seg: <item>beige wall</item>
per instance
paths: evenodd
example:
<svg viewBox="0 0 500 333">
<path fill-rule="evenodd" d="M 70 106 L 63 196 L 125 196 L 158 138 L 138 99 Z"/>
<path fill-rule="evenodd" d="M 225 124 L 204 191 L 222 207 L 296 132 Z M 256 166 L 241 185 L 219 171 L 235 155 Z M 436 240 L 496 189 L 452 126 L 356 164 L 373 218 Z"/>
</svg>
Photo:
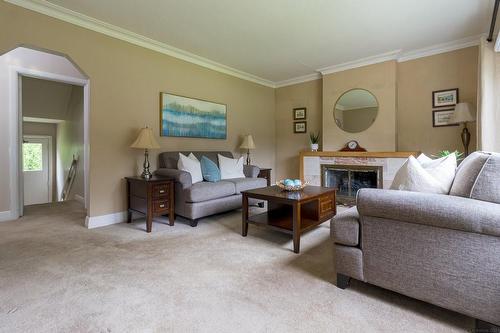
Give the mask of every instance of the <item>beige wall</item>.
<svg viewBox="0 0 500 333">
<path fill-rule="evenodd" d="M 75 194 L 84 199 L 84 134 L 83 87 L 73 86 L 71 90 L 64 122 L 57 125 L 57 128 L 57 194 L 60 201 L 65 181 L 71 167 L 74 157 L 78 158 L 75 178 L 73 182 L 71 190 L 68 195 L 67 200 L 75 199 Z"/>
<path fill-rule="evenodd" d="M 472 47 L 442 54 L 399 63 L 392 61 L 331 74 L 324 77 L 322 87 L 319 80 L 276 89 L 277 148 L 278 178 L 298 175 L 298 151 L 308 149 L 307 136 L 294 134 L 288 127 L 292 124 L 292 109 L 308 101 L 315 101 L 318 106 L 308 112 L 308 120 L 312 117 L 324 117 L 321 126 L 321 120 L 313 122 L 323 129 L 323 150 L 339 150 L 348 140 L 355 139 L 370 151 L 422 151 L 428 154 L 433 154 L 445 149 L 463 151 L 460 136 L 461 127 L 432 128 L 432 91 L 458 87 L 460 100 L 470 102 L 476 106 L 477 85 L 478 47 Z M 370 90 L 376 97 L 379 103 L 379 113 L 373 125 L 367 130 L 358 134 L 352 134 L 341 130 L 336 126 L 333 115 L 334 103 L 343 92 L 353 88 L 364 88 Z M 471 151 L 475 146 L 475 125 L 470 123 L 469 127 L 472 134 Z M 311 121 L 308 121 L 309 131 Z"/>
<path fill-rule="evenodd" d="M 56 133 L 56 124 L 50 123 L 41 123 L 27 122 L 23 122 L 23 135 L 39 135 L 50 136 L 52 139 L 52 200 L 55 201 L 57 200 L 56 171 L 56 148 L 57 144 Z"/>
<path fill-rule="evenodd" d="M 432 91 L 454 88 L 459 88 L 459 102 L 469 102 L 476 107 L 478 68 L 478 47 L 474 46 L 469 48 L 404 62 L 398 64 L 398 92 L 397 149 L 403 151 L 410 150 L 417 150 L 429 154 L 434 154 L 443 149 L 464 151 L 460 136 L 462 127 L 432 127 Z M 475 124 L 470 124 L 469 129 L 472 135 L 469 150 L 475 150 L 476 144 L 476 135 Z"/>
<path fill-rule="evenodd" d="M 90 157 L 90 215 L 93 216 L 123 211 L 125 207 L 125 185 L 122 177 L 137 174 L 142 162 L 142 152 L 130 149 L 129 145 L 135 138 L 138 129 L 147 124 L 159 131 L 159 92 L 165 91 L 177 94 L 226 103 L 228 108 L 228 140 L 215 140 L 180 138 L 157 138 L 162 148 L 152 153 L 152 166 L 156 165 L 157 152 L 182 149 L 187 150 L 216 150 L 223 149 L 237 152 L 242 134 L 249 133 L 253 134 L 257 148 L 252 154 L 254 164 L 275 167 L 275 96 L 274 89 L 266 87 L 204 68 L 146 49 L 5 3 L 0 1 L 0 29 L 10 33 L 0 34 L 0 52 L 5 52 L 23 43 L 61 52 L 70 56 L 90 77 Z M 5 128 L 7 123 L 1 123 L 0 134 Z"/>
<path fill-rule="evenodd" d="M 322 80 L 316 80 L 276 89 L 276 166 L 275 179 L 299 178 L 299 160 L 298 155 L 300 151 L 306 150 L 310 149 L 309 140 L 309 132 L 316 132 L 321 131 L 322 105 Z M 308 133 L 302 134 L 297 134 L 293 133 L 293 108 L 307 107 L 307 127 Z"/>
<path fill-rule="evenodd" d="M 72 89 L 72 85 L 58 82 L 38 79 L 27 77 L 22 77 L 22 107 L 23 117 L 31 117 L 55 119 L 61 120 L 66 118 L 67 109 Z"/>
<path fill-rule="evenodd" d="M 323 78 L 323 124 L 322 122 L 323 146 L 323 150 L 339 150 L 350 140 L 357 140 L 360 145 L 370 151 L 394 151 L 396 147 L 396 71 L 397 64 L 396 61 L 389 61 L 381 63 L 362 67 L 326 75 Z M 339 97 L 345 92 L 355 88 L 362 88 L 368 90 L 376 97 L 379 104 L 379 111 L 374 123 L 365 131 L 358 133 L 349 133 L 342 130 L 336 125 L 333 113 L 335 104 Z"/>
</svg>

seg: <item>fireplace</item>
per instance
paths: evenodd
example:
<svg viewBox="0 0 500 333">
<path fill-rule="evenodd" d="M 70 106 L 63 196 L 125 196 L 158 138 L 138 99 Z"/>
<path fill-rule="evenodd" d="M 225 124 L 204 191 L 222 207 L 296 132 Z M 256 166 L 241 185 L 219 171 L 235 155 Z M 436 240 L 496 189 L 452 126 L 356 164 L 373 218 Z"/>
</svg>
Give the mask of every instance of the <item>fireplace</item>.
<svg viewBox="0 0 500 333">
<path fill-rule="evenodd" d="M 333 165 L 322 164 L 321 167 L 321 180 L 322 186 L 337 188 L 337 202 L 342 204 L 351 205 L 355 204 L 357 191 L 362 188 L 383 188 L 383 166 L 353 165 L 341 165 L 337 164 Z"/>
</svg>

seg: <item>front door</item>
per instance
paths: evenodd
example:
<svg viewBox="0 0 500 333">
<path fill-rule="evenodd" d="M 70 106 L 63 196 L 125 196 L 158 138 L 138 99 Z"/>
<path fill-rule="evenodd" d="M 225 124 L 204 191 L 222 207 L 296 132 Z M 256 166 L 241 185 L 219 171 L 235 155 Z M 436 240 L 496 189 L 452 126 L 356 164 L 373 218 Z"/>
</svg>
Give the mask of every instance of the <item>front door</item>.
<svg viewBox="0 0 500 333">
<path fill-rule="evenodd" d="M 22 150 L 23 158 L 22 162 L 23 164 L 24 200 L 24 205 L 41 204 L 51 202 L 50 192 L 50 173 L 49 156 L 50 150 L 49 137 L 35 137 L 25 136 L 23 140 Z"/>
</svg>

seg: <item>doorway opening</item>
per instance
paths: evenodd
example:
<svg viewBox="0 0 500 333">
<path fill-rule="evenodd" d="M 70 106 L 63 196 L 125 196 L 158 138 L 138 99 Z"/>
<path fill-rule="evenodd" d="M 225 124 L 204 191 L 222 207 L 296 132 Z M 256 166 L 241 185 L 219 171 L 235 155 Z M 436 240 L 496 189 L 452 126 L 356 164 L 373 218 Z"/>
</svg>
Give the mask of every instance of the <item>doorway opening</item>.
<svg viewBox="0 0 500 333">
<path fill-rule="evenodd" d="M 24 207 L 45 204 L 56 204 L 62 201 L 79 202 L 82 208 L 88 213 L 90 208 L 89 187 L 89 110 L 90 100 L 89 79 L 69 57 L 59 53 L 26 46 L 20 46 L 0 56 L 0 84 L 5 86 L 6 99 L 0 101 L 9 111 L 5 120 L 5 133 L 8 139 L 0 143 L 0 150 L 8 151 L 7 168 L 0 170 L 8 176 L 10 187 L 0 186 L 0 197 L 0 207 L 10 207 L 9 211 L 0 211 L 0 221 L 16 219 L 24 215 Z"/>
<path fill-rule="evenodd" d="M 30 205 L 44 204 L 63 201 L 75 200 L 84 205 L 84 176 L 82 163 L 84 141 L 83 110 L 83 87 L 65 83 L 29 77 L 21 76 L 21 92 L 22 138 L 20 173 L 23 185 L 23 208 Z"/>
</svg>

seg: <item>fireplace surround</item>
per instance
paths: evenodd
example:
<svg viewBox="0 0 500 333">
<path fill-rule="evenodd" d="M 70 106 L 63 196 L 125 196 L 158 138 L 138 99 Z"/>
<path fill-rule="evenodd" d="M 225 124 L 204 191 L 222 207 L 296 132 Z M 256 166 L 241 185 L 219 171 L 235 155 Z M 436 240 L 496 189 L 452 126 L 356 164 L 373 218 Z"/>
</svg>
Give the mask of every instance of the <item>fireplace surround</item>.
<svg viewBox="0 0 500 333">
<path fill-rule="evenodd" d="M 383 188 L 383 166 L 367 165 L 353 165 L 331 164 L 323 164 L 321 167 L 321 185 L 327 187 L 333 187 L 337 189 L 337 202 L 342 204 L 349 205 L 355 204 L 357 191 L 362 188 Z"/>
</svg>

